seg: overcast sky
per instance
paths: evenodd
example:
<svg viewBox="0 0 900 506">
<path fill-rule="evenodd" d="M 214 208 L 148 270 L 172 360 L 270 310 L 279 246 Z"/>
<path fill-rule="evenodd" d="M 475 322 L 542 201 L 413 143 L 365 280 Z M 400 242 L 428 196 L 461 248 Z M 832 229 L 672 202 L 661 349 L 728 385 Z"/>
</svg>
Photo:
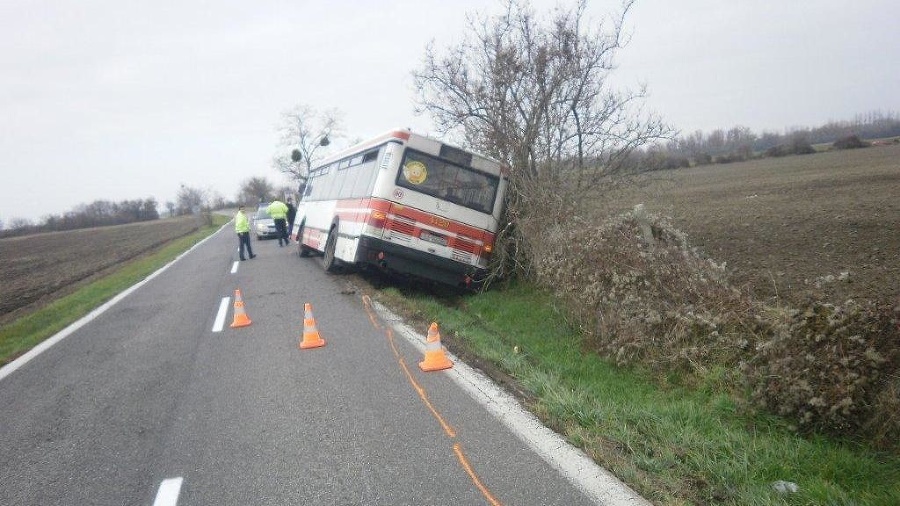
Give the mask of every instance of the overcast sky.
<svg viewBox="0 0 900 506">
<path fill-rule="evenodd" d="M 277 151 L 281 113 L 300 103 L 342 110 L 344 127 L 352 138 L 365 138 L 394 127 L 410 127 L 425 134 L 433 131 L 429 117 L 415 116 L 411 72 L 420 65 L 426 44 L 433 40 L 438 48 L 451 46 L 466 33 L 466 12 L 497 13 L 500 3 L 486 0 L 348 1 L 156 0 L 148 3 L 113 0 L 5 0 L 0 3 L 0 174 L 0 220 L 6 223 L 15 217 L 36 220 L 92 201 L 156 198 L 162 211 L 183 184 L 234 198 L 243 180 L 264 176 L 279 185 L 287 182 L 270 164 Z M 741 125 L 758 132 L 844 120 L 869 111 L 900 112 L 900 1 L 894 0 L 638 0 L 626 22 L 631 44 L 619 53 L 615 81 L 624 88 L 646 83 L 651 94 L 645 104 L 683 132 Z M 589 0 L 589 16 L 597 20 L 620 7 L 619 1 Z M 538 11 L 550 11 L 556 0 L 533 0 Z"/>
</svg>

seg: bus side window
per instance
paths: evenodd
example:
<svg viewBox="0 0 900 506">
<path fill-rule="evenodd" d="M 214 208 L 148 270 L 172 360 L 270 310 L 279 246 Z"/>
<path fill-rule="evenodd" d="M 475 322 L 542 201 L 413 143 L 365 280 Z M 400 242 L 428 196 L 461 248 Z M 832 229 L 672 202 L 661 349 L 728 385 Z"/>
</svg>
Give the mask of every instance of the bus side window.
<svg viewBox="0 0 900 506">
<path fill-rule="evenodd" d="M 377 167 L 375 162 L 377 157 L 377 151 L 373 152 L 376 156 L 371 157 L 365 162 L 354 169 L 354 178 L 352 186 L 352 197 L 363 197 L 368 195 L 371 191 L 371 187 L 377 172 Z"/>
<path fill-rule="evenodd" d="M 307 200 L 321 200 L 327 197 L 326 193 L 329 185 L 328 176 L 333 167 L 329 166 L 324 166 L 315 170 L 307 182 L 307 188 L 305 195 L 311 197 Z"/>
<path fill-rule="evenodd" d="M 345 169 L 349 166 L 345 163 L 349 160 L 345 160 L 340 163 L 339 170 L 334 175 L 331 187 L 327 199 L 340 199 L 346 197 L 347 187 L 346 189 L 349 171 Z"/>
</svg>

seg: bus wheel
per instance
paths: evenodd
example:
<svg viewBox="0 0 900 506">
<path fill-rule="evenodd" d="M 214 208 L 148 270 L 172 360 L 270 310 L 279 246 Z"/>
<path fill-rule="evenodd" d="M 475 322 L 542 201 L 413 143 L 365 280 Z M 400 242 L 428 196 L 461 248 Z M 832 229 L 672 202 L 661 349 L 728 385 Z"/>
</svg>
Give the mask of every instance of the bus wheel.
<svg viewBox="0 0 900 506">
<path fill-rule="evenodd" d="M 299 228 L 297 235 L 298 245 L 298 255 L 301 257 L 306 257 L 310 255 L 311 249 L 302 243 L 305 224 L 306 223 L 302 223 Z"/>
<path fill-rule="evenodd" d="M 323 262 L 324 269 L 328 272 L 333 273 L 338 270 L 337 261 L 335 257 L 335 252 L 337 236 L 337 227 L 332 227 L 329 232 L 324 251 Z"/>
</svg>

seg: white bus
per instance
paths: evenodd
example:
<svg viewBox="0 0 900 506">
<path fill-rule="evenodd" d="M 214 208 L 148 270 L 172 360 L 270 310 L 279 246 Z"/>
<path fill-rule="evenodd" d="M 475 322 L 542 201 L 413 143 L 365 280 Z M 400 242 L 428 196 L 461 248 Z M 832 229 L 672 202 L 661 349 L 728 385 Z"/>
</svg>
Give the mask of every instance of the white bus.
<svg viewBox="0 0 900 506">
<path fill-rule="evenodd" d="M 343 266 L 373 267 L 385 272 L 418 277 L 456 286 L 470 286 L 484 278 L 497 232 L 507 185 L 505 172 L 497 161 L 406 130 L 396 130 L 359 144 L 329 158 L 311 170 L 307 181 L 300 189 L 300 199 L 292 237 L 297 240 L 300 257 L 317 251 L 322 254 L 324 268 L 332 273 Z"/>
</svg>

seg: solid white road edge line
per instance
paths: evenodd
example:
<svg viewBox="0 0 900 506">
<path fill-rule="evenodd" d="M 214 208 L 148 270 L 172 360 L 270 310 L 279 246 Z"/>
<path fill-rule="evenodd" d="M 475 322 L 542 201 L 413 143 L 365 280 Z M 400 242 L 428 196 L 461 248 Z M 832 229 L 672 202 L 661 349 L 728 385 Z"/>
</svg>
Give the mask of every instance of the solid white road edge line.
<svg viewBox="0 0 900 506">
<path fill-rule="evenodd" d="M 159 487 L 153 506 L 173 506 L 177 505 L 178 498 L 180 493 L 180 489 L 184 478 L 181 477 L 164 480 Z"/>
<path fill-rule="evenodd" d="M 0 381 L 55 344 L 71 334 L 100 315 L 120 301 L 166 270 L 177 262 L 223 230 L 228 224 L 222 226 L 219 230 L 202 240 L 170 262 L 129 288 L 114 297 L 88 314 L 51 337 L 45 340 L 15 360 L 0 369 Z"/>
<path fill-rule="evenodd" d="M 444 372 L 505 425 L 534 451 L 596 503 L 610 506 L 629 505 L 651 506 L 651 504 L 609 472 L 598 465 L 579 449 L 571 445 L 558 434 L 544 426 L 533 414 L 524 409 L 516 398 L 495 384 L 488 377 L 467 365 L 451 354 L 446 352 L 455 365 Z M 397 334 L 405 338 L 419 351 L 425 353 L 425 337 L 405 324 L 402 319 L 380 304 L 373 301 L 373 305 L 382 319 L 392 325 Z"/>
<path fill-rule="evenodd" d="M 235 274 L 236 273 L 238 269 L 239 261 L 235 261 L 233 264 L 233 265 L 230 272 L 231 274 Z"/>
<path fill-rule="evenodd" d="M 223 329 L 228 310 L 228 306 L 230 302 L 231 298 L 229 297 L 225 297 L 221 300 L 219 308 L 212 330 L 212 332 L 221 332 Z"/>
</svg>

